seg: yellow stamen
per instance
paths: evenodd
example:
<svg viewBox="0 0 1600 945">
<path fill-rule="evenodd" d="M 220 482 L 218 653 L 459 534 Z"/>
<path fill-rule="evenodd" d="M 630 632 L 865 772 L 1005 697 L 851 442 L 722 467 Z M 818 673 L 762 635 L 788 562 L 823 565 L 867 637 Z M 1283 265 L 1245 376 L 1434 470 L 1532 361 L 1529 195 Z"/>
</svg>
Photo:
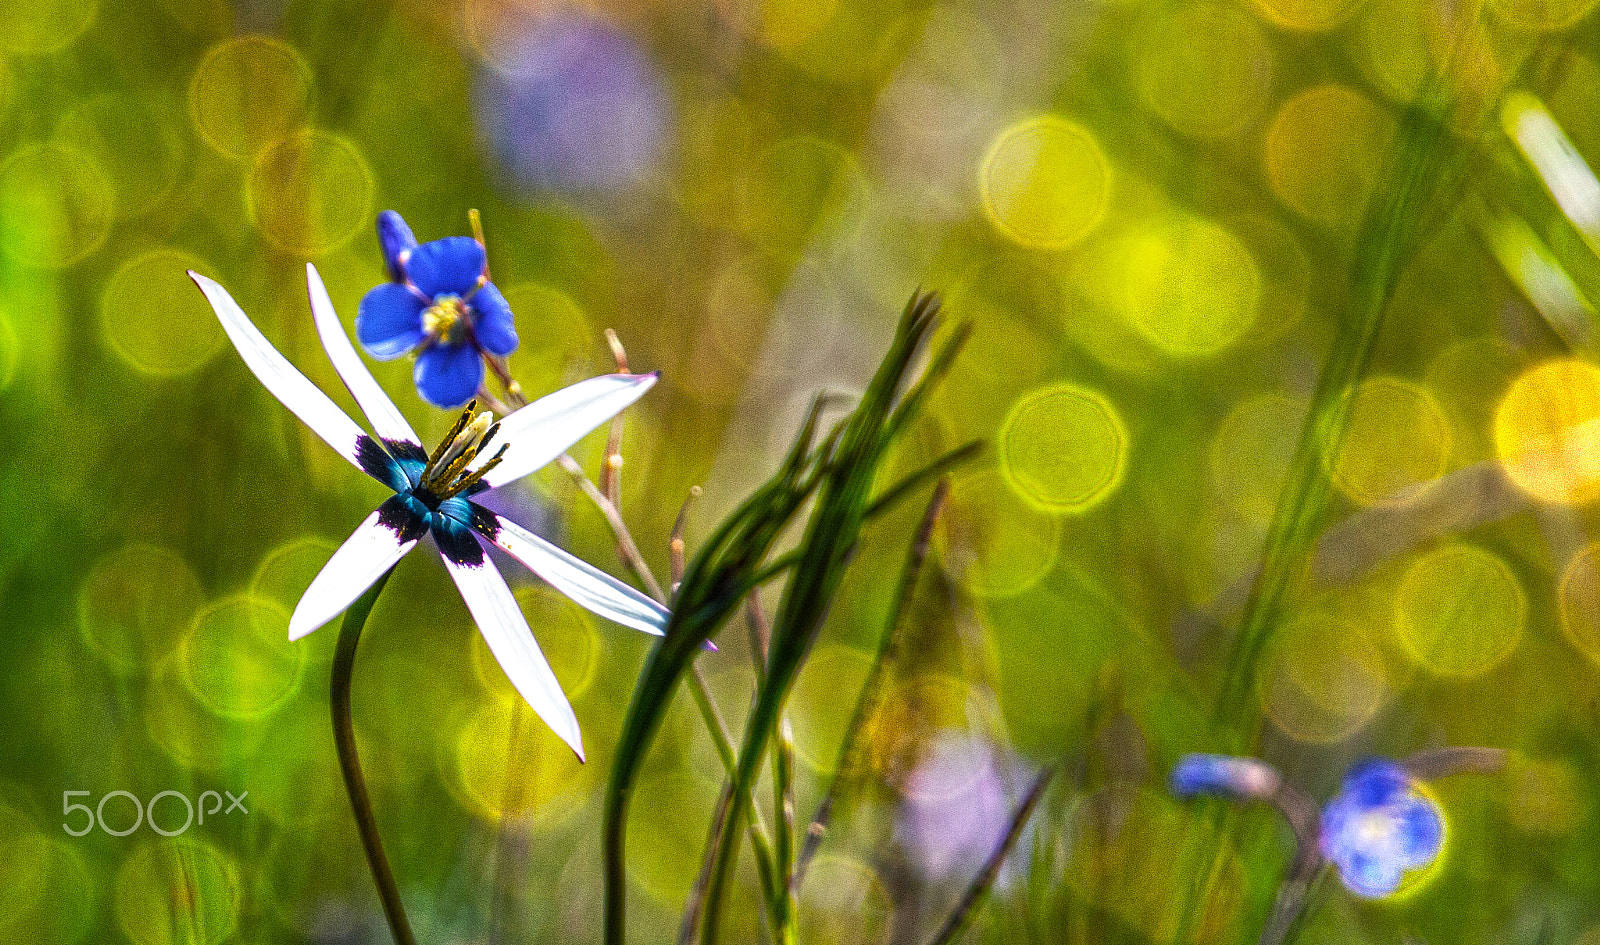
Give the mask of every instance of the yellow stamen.
<svg viewBox="0 0 1600 945">
<path fill-rule="evenodd" d="M 453 427 L 451 432 L 430 457 L 420 484 L 441 499 L 454 495 L 475 482 L 498 460 L 498 456 L 483 468 L 471 473 L 466 472 L 467 468 L 485 448 L 498 431 L 499 426 L 490 410 L 473 415 L 475 400 L 464 412 Z"/>
<path fill-rule="evenodd" d="M 460 297 L 453 295 L 445 295 L 437 298 L 435 302 L 422 313 L 422 324 L 425 331 L 429 336 L 445 344 L 455 343 L 467 322 L 467 310 L 465 304 Z"/>
</svg>

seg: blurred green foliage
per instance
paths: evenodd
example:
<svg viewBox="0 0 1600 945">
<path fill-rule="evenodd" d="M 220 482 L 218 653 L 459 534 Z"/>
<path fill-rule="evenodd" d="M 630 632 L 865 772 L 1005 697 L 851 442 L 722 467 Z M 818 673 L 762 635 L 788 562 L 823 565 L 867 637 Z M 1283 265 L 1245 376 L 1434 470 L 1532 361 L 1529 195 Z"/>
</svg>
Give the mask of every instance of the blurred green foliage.
<svg viewBox="0 0 1600 945">
<path fill-rule="evenodd" d="M 334 635 L 285 641 L 286 615 L 330 552 L 377 496 L 275 403 L 231 352 L 199 293 L 181 275 L 194 267 L 224 283 L 281 351 L 343 406 L 354 406 L 320 351 L 300 279 L 314 260 L 345 319 L 384 272 L 370 228 L 377 210 L 400 210 L 424 240 L 466 231 L 466 209 L 482 210 L 496 283 L 507 291 L 524 342 L 511 364 L 530 394 L 613 368 L 601 331 L 611 326 L 661 386 L 627 415 L 622 509 L 647 557 L 664 574 L 672 522 L 691 485 L 690 552 L 772 471 L 817 388 L 860 393 L 913 286 L 935 287 L 975 335 L 925 415 L 886 462 L 895 479 L 973 437 L 993 444 L 957 478 L 865 752 L 872 776 L 840 811 L 802 892 L 799 937 L 806 942 L 920 942 L 937 930 L 1043 764 L 1063 764 L 968 941 L 1253 942 L 1290 854 L 1290 836 L 1270 814 L 1171 798 L 1165 774 L 1181 752 L 1219 750 L 1241 739 L 1314 796 L 1326 799 L 1354 758 L 1471 743 L 1512 752 L 1504 774 L 1446 780 L 1447 853 L 1424 881 L 1393 902 L 1361 902 L 1334 888 L 1306 923 L 1301 942 L 1600 941 L 1600 21 L 1593 0 L 13 0 L 0 8 L 0 941 L 135 944 L 381 940 L 381 921 L 334 765 L 324 694 Z M 376 607 L 355 678 L 356 723 L 374 803 L 420 941 L 598 941 L 602 785 L 649 640 L 600 623 L 527 578 L 517 589 L 577 712 L 590 761 L 583 766 L 519 703 L 438 566 L 408 558 Z M 869 529 L 790 700 L 803 820 L 831 774 L 916 518 L 912 502 Z M 629 825 L 630 938 L 672 937 L 701 852 L 722 764 L 680 698 L 640 772 Z M 219 814 L 171 839 L 150 829 L 70 835 L 61 793 L 249 792 L 248 814 Z M 512 513 L 614 573 L 623 573 L 604 522 L 559 470 L 547 470 Z M 737 732 L 752 685 L 741 632 L 698 661 Z M 426 440 L 452 420 L 410 390 L 408 363 L 372 366 Z M 753 870 L 735 875 L 722 930 L 731 942 L 762 935 Z M 1281 584 L 1271 611 L 1249 604 L 1257 573 Z M 1253 612 L 1254 662 L 1233 661 L 1240 622 Z M 131 801 L 114 795 L 101 810 L 114 831 L 133 819 Z M 1294 523 L 1293 554 L 1272 556 L 1273 521 Z M 595 470 L 603 437 L 574 451 Z M 1371 327 L 1357 363 L 1338 360 Z"/>
</svg>

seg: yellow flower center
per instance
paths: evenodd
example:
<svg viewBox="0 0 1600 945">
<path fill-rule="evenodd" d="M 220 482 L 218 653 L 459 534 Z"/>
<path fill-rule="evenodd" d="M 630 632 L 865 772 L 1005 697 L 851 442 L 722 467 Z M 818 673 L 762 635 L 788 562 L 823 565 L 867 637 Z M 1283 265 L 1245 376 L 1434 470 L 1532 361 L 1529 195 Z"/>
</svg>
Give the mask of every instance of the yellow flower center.
<svg viewBox="0 0 1600 945">
<path fill-rule="evenodd" d="M 429 336 L 444 344 L 452 344 L 458 342 L 467 322 L 467 306 L 459 296 L 451 295 L 441 295 L 422 313 L 422 326 Z"/>
</svg>

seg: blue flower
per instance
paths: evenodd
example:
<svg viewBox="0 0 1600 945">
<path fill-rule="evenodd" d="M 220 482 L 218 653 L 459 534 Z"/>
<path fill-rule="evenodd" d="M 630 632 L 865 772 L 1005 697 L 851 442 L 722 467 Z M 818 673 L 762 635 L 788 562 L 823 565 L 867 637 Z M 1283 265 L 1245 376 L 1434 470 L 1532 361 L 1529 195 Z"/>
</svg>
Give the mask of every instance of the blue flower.
<svg viewBox="0 0 1600 945">
<path fill-rule="evenodd" d="M 317 271 L 307 265 L 308 290 L 316 328 L 330 360 L 377 435 L 369 435 L 276 351 L 219 283 L 190 271 L 243 360 L 269 391 L 346 460 L 384 486 L 390 493 L 332 556 L 304 593 L 289 621 L 289 639 L 296 640 L 334 619 L 426 536 L 431 538 L 490 650 L 514 687 L 556 734 L 582 758 L 581 739 L 575 715 L 503 577 L 485 551 L 486 543 L 506 552 L 578 604 L 617 623 L 659 636 L 669 612 L 635 589 L 558 548 L 476 501 L 482 493 L 516 480 L 555 459 L 580 438 L 634 402 L 655 383 L 657 375 L 618 374 L 592 378 L 540 398 L 497 422 L 486 412 L 474 416 L 469 408 L 435 450 L 428 452 L 402 414 L 375 381 L 350 342 Z M 401 269 L 428 285 L 454 250 L 430 252 L 433 243 L 397 252 Z"/>
<path fill-rule="evenodd" d="M 483 382 L 485 356 L 507 356 L 518 344 L 512 313 L 502 293 L 488 280 L 484 247 L 471 237 L 449 237 L 419 245 L 399 215 L 388 210 L 378 218 L 378 234 L 391 280 L 372 289 L 361 299 L 356 320 L 356 335 L 369 354 L 383 361 L 417 351 L 414 381 L 422 398 L 437 406 L 456 409 L 473 398 Z"/>
<path fill-rule="evenodd" d="M 1325 806 L 1321 820 L 1321 844 L 1323 855 L 1336 866 L 1341 882 L 1356 895 L 1368 898 L 1383 898 L 1397 892 L 1407 874 L 1425 869 L 1436 860 L 1443 846 L 1445 830 L 1441 808 L 1429 793 L 1397 763 L 1376 758 L 1359 764 L 1346 775 L 1340 793 Z"/>
<path fill-rule="evenodd" d="M 1177 796 L 1185 799 L 1200 795 L 1216 795 L 1237 800 L 1263 800 L 1271 798 L 1278 790 L 1281 784 L 1280 776 L 1271 766 L 1251 758 L 1209 754 L 1189 754 L 1182 757 L 1171 773 L 1171 790 Z"/>
</svg>

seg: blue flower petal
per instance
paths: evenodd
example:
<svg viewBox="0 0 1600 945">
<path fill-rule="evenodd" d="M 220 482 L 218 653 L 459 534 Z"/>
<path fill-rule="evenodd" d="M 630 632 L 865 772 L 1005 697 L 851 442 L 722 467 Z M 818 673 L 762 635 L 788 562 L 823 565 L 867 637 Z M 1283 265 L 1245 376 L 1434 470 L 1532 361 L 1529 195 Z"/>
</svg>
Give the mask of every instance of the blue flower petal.
<svg viewBox="0 0 1600 945">
<path fill-rule="evenodd" d="M 470 401 L 482 384 L 484 367 L 478 350 L 470 344 L 433 345 L 419 354 L 414 373 L 414 382 L 421 396 L 430 403 L 442 408 L 458 408 Z"/>
<path fill-rule="evenodd" d="M 491 283 L 487 283 L 471 297 L 470 305 L 475 315 L 474 322 L 475 337 L 482 348 L 497 356 L 510 355 L 519 346 L 512 311 L 502 293 Z"/>
<path fill-rule="evenodd" d="M 476 287 L 484 269 L 486 258 L 483 248 L 473 238 L 457 236 L 425 243 L 413 249 L 406 265 L 406 274 L 414 285 L 431 298 L 444 294 L 464 296 Z"/>
<path fill-rule="evenodd" d="M 369 354 L 381 360 L 391 360 L 413 349 L 425 339 L 421 317 L 427 303 L 408 287 L 398 283 L 384 283 L 370 290 L 361 300 L 355 324 L 358 338 Z"/>
<path fill-rule="evenodd" d="M 1382 759 L 1369 759 L 1353 767 L 1344 779 L 1342 793 L 1350 798 L 1357 807 L 1364 808 L 1378 807 L 1387 804 L 1410 791 L 1410 779 L 1403 769 L 1393 762 Z"/>
<path fill-rule="evenodd" d="M 1400 887 L 1403 871 L 1399 864 L 1387 858 L 1370 856 L 1364 853 L 1352 851 L 1348 857 L 1335 861 L 1342 882 L 1352 893 L 1365 898 L 1382 898 L 1392 894 Z"/>
<path fill-rule="evenodd" d="M 1416 869 L 1429 865 L 1438 856 L 1443 844 L 1444 829 L 1442 816 L 1435 803 L 1425 796 L 1417 796 L 1404 803 L 1396 812 L 1401 855 L 1407 868 Z"/>
<path fill-rule="evenodd" d="M 405 280 L 404 268 L 399 257 L 401 253 L 416 248 L 418 244 L 410 228 L 399 214 L 391 210 L 385 210 L 377 217 L 377 234 L 386 267 L 392 280 L 398 282 Z"/>
</svg>

